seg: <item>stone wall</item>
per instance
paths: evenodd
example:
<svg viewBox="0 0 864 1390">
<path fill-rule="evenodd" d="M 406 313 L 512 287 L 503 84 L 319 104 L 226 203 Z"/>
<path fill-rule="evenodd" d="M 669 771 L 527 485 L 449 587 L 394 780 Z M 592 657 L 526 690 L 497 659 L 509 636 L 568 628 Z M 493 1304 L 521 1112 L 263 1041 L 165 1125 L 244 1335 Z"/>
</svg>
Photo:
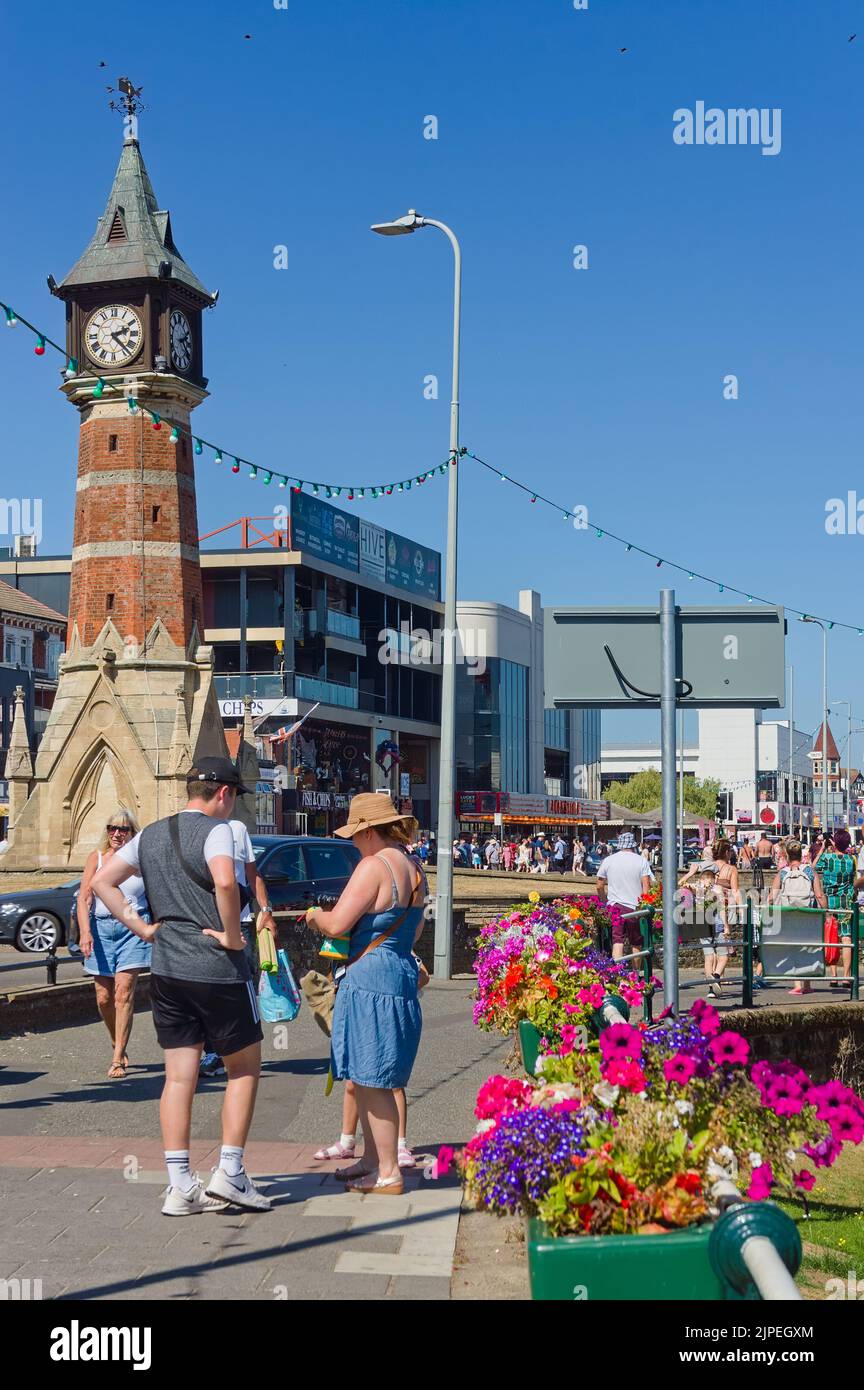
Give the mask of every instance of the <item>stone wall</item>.
<svg viewBox="0 0 864 1390">
<path fill-rule="evenodd" d="M 731 1011 L 723 1015 L 724 1026 L 744 1034 L 750 1043 L 752 1060 L 778 1061 L 788 1058 L 804 1069 L 815 1081 L 822 1082 L 835 1077 L 858 1089 L 864 1088 L 864 1002 L 837 1002 L 819 1006 L 741 1010 Z"/>
</svg>

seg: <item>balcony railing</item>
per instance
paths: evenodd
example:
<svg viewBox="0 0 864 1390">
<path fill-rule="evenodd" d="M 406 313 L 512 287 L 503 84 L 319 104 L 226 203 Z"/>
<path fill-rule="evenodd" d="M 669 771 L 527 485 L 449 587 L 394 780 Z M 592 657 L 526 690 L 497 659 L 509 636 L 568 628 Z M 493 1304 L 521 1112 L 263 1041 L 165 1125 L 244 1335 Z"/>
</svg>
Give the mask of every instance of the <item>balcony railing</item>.
<svg viewBox="0 0 864 1390">
<path fill-rule="evenodd" d="M 358 709 L 358 690 L 356 686 L 343 685 L 298 674 L 295 678 L 295 693 L 298 698 L 312 700 L 327 704 L 353 709 Z"/>
<path fill-rule="evenodd" d="M 240 699 L 248 693 L 252 698 L 263 699 L 279 698 L 287 693 L 285 677 L 278 673 L 267 673 L 247 672 L 215 675 L 214 680 L 217 696 L 221 700 Z"/>
<path fill-rule="evenodd" d="M 318 635 L 316 634 L 339 636 L 360 641 L 360 622 L 359 617 L 339 611 L 330 609 L 325 610 L 323 616 L 315 609 L 306 610 L 308 635 Z"/>
</svg>

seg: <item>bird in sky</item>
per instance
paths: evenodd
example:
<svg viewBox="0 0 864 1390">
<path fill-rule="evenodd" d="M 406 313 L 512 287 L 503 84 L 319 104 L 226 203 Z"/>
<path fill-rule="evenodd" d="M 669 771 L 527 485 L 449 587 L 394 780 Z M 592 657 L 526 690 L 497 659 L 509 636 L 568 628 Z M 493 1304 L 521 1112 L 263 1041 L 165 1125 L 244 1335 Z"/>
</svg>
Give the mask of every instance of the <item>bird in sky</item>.
<svg viewBox="0 0 864 1390">
<path fill-rule="evenodd" d="M 618 49 L 619 53 L 625 53 L 628 51 L 627 47 L 623 47 Z"/>
<path fill-rule="evenodd" d="M 858 33 L 854 33 L 849 37 L 848 42 L 851 42 L 850 43 L 856 39 Z"/>
</svg>

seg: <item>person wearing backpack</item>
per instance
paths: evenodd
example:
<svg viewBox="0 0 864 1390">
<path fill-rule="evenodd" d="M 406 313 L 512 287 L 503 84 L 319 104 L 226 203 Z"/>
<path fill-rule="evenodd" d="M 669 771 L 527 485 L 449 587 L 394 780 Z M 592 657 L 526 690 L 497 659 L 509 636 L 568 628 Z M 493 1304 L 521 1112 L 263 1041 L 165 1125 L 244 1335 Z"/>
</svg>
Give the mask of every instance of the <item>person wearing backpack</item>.
<svg viewBox="0 0 864 1390">
<path fill-rule="evenodd" d="M 827 909 L 827 899 L 820 880 L 810 865 L 804 865 L 802 861 L 802 846 L 799 841 L 790 840 L 785 843 L 786 866 L 777 871 L 769 895 L 769 902 L 784 907 L 810 908 L 814 906 L 814 899 L 820 908 Z M 802 995 L 812 992 L 810 981 L 800 981 L 788 992 L 793 995 Z"/>
</svg>

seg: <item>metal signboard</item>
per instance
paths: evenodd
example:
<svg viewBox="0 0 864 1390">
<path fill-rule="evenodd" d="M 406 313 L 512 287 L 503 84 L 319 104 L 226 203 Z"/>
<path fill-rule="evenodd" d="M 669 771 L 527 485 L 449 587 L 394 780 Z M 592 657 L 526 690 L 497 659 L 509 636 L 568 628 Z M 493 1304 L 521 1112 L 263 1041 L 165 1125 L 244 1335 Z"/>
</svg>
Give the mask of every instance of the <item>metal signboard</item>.
<svg viewBox="0 0 864 1390">
<path fill-rule="evenodd" d="M 354 571 L 359 568 L 359 530 L 357 518 L 300 491 L 291 495 L 291 535 L 294 548 Z"/>
<path fill-rule="evenodd" d="M 661 646 L 660 611 L 656 608 L 544 608 L 546 705 L 558 708 L 655 708 L 661 691 Z M 678 681 L 679 706 L 696 708 L 729 707 L 782 708 L 785 703 L 785 620 L 783 608 L 750 605 L 738 607 L 686 608 L 675 609 L 675 674 Z"/>
<path fill-rule="evenodd" d="M 440 580 L 441 558 L 439 553 L 388 530 L 386 534 L 386 579 L 387 583 L 435 600 L 440 597 Z"/>
</svg>

